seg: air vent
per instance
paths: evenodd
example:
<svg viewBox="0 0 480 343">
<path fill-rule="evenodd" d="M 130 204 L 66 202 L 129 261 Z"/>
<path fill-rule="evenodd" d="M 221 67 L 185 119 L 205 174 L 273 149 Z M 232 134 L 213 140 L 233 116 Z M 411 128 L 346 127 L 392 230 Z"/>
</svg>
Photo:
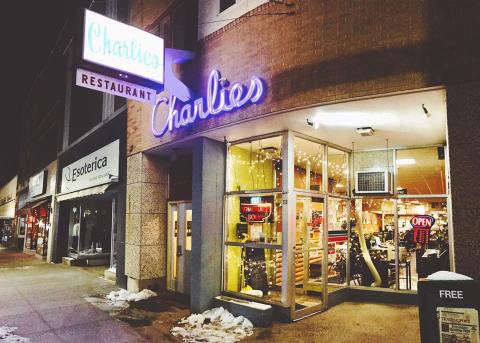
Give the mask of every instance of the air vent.
<svg viewBox="0 0 480 343">
<path fill-rule="evenodd" d="M 388 173 L 388 170 L 367 170 L 363 171 L 357 171 L 355 175 L 355 193 L 360 194 L 385 193 L 390 193 L 390 173 Z"/>
</svg>

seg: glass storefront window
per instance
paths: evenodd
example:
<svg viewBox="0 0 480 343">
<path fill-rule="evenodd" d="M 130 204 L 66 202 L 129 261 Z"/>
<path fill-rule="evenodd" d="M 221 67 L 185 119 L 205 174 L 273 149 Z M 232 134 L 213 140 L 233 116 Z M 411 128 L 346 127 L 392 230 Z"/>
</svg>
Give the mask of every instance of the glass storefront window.
<svg viewBox="0 0 480 343">
<path fill-rule="evenodd" d="M 397 192 L 400 194 L 447 194 L 445 171 L 445 156 L 443 147 L 429 147 L 423 148 L 400 150 L 397 151 L 396 163 L 397 171 Z"/>
<path fill-rule="evenodd" d="M 297 310 L 307 307 L 322 304 L 323 300 L 322 282 L 323 278 L 323 270 L 322 265 L 324 253 L 323 237 L 324 233 L 324 199 L 305 196 L 297 196 L 296 205 L 296 227 L 295 250 L 295 305 Z"/>
<path fill-rule="evenodd" d="M 227 191 L 238 191 L 268 189 L 282 188 L 282 160 L 281 155 L 282 141 L 282 137 L 272 137 L 253 141 L 231 145 L 228 154 L 228 180 Z"/>
<path fill-rule="evenodd" d="M 396 283 L 395 270 L 395 243 L 394 200 L 377 198 L 365 198 L 361 199 L 355 199 L 355 219 L 352 223 L 350 238 L 350 275 L 351 285 L 355 285 L 370 286 L 388 288 L 395 288 Z"/>
<path fill-rule="evenodd" d="M 322 183 L 323 179 L 322 170 L 323 172 L 323 156 L 324 146 L 302 138 L 296 137 L 294 139 L 294 187 L 299 189 L 317 191 L 323 191 Z"/>
<path fill-rule="evenodd" d="M 433 273 L 440 270 L 449 270 L 448 218 L 447 211 L 447 198 L 424 198 L 410 199 L 399 199 L 397 203 L 398 210 L 399 240 L 400 251 L 399 256 L 399 285 L 400 289 L 413 290 L 417 290 L 417 283 L 419 278 L 424 278 Z M 421 235 L 421 230 L 415 229 L 412 225 L 412 218 L 426 215 L 434 217 L 434 225 L 427 231 L 427 236 L 425 240 Z"/>
<path fill-rule="evenodd" d="M 232 195 L 227 197 L 227 226 L 226 239 L 230 242 L 254 242 L 272 244 L 281 244 L 282 240 L 282 199 L 280 194 L 272 194 L 268 195 L 262 194 L 257 195 Z"/>
<path fill-rule="evenodd" d="M 343 151 L 329 147 L 328 146 L 327 169 L 327 173 L 328 179 L 327 188 L 329 193 L 339 195 L 345 195 L 345 196 L 349 194 L 348 189 L 348 154 Z"/>
<path fill-rule="evenodd" d="M 84 200 L 72 202 L 70 208 L 68 250 L 72 257 L 79 258 L 88 256 L 90 258 L 106 258 L 106 264 L 111 263 L 110 259 L 112 226 L 112 199 L 97 200 Z"/>
<path fill-rule="evenodd" d="M 329 284 L 346 285 L 346 264 L 348 249 L 348 231 L 349 211 L 348 213 L 349 200 L 339 199 L 330 197 L 328 201 L 328 280 Z M 336 290 L 334 286 L 329 287 L 329 291 Z"/>
<path fill-rule="evenodd" d="M 281 296 L 282 266 L 282 255 L 281 250 L 247 246 L 235 246 L 227 245 L 225 253 L 225 291 L 237 292 L 273 301 L 280 301 Z"/>
</svg>

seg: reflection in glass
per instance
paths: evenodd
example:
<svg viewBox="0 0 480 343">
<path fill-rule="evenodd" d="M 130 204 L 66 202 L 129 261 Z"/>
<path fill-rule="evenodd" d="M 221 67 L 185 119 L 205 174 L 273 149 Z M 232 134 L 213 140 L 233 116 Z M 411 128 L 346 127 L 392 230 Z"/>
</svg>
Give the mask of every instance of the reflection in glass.
<svg viewBox="0 0 480 343">
<path fill-rule="evenodd" d="M 282 216 L 282 209 L 281 196 L 276 194 L 268 195 L 263 194 L 253 196 L 235 195 L 229 196 L 227 202 L 227 241 L 234 242 L 254 242 L 274 244 L 281 244 L 282 230 L 281 218 Z"/>
<path fill-rule="evenodd" d="M 327 188 L 329 193 L 333 194 L 342 195 L 348 195 L 348 153 L 329 147 L 328 150 L 328 166 L 327 170 L 328 178 L 328 183 Z"/>
<path fill-rule="evenodd" d="M 295 136 L 294 141 L 294 156 L 295 160 L 294 171 L 294 187 L 300 189 L 312 190 L 317 191 L 322 191 L 323 152 L 324 146 Z"/>
<path fill-rule="evenodd" d="M 350 266 L 350 277 L 352 285 L 357 285 L 388 288 L 395 288 L 395 249 L 394 240 L 395 236 L 394 221 L 394 201 L 389 199 L 367 198 L 362 199 L 355 199 L 355 219 L 352 223 L 351 231 Z"/>
<path fill-rule="evenodd" d="M 329 284 L 338 284 L 342 285 L 346 284 L 346 262 L 348 246 L 348 200 L 338 199 L 330 197 L 328 201 L 328 280 Z M 333 287 L 329 287 L 329 291 L 336 289 Z"/>
<path fill-rule="evenodd" d="M 236 191 L 266 189 L 280 188 L 282 185 L 282 172 L 281 155 L 282 137 L 273 137 L 254 141 L 232 145 L 229 147 L 228 158 L 228 184 L 227 191 Z"/>
<path fill-rule="evenodd" d="M 400 248 L 399 259 L 399 275 L 400 279 L 399 284 L 400 289 L 413 290 L 417 290 L 417 283 L 419 278 L 424 278 L 433 273 L 440 270 L 449 270 L 448 220 L 446 198 L 431 198 L 427 199 L 398 199 L 399 244 Z M 430 215 L 434 218 L 434 224 L 430 229 L 426 229 L 427 236 L 422 237 L 421 234 L 422 229 L 417 229 L 412 226 L 412 217 Z"/>
<path fill-rule="evenodd" d="M 298 196 L 296 204 L 296 222 L 295 267 L 295 305 L 297 310 L 307 307 L 322 304 L 322 280 L 323 274 L 322 265 L 324 249 L 323 248 L 323 228 L 324 208 L 323 199 L 303 196 Z"/>
<path fill-rule="evenodd" d="M 242 246 L 231 246 L 227 245 L 225 254 L 226 264 L 225 283 L 227 291 L 233 292 L 237 292 L 274 301 L 280 301 L 281 293 L 281 281 L 282 257 L 281 250 L 270 249 Z"/>
<path fill-rule="evenodd" d="M 398 150 L 396 163 L 397 169 L 397 191 L 402 194 L 446 194 L 445 159 L 443 147 L 430 147 L 428 148 L 420 148 L 414 149 Z"/>
</svg>

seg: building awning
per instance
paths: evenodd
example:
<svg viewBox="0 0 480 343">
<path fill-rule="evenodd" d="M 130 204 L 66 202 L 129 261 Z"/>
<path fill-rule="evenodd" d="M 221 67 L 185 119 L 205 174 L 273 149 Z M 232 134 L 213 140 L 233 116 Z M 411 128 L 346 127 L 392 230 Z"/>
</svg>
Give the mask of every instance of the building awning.
<svg viewBox="0 0 480 343">
<path fill-rule="evenodd" d="M 30 203 L 29 205 L 30 209 L 31 207 L 32 209 L 44 204 L 50 201 L 51 200 L 50 197 L 49 198 L 43 199 L 34 203 Z"/>
<path fill-rule="evenodd" d="M 68 193 L 60 194 L 57 195 L 57 201 L 59 202 L 74 199 L 82 198 L 96 195 L 100 195 L 106 193 L 108 189 L 113 183 L 109 183 L 105 184 L 89 188 L 78 191 Z"/>
</svg>

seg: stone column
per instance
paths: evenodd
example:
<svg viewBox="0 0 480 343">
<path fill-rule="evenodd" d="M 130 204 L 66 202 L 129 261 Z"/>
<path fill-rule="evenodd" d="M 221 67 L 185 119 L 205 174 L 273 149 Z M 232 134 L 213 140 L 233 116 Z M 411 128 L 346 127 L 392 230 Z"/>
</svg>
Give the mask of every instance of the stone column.
<svg viewBox="0 0 480 343">
<path fill-rule="evenodd" d="M 142 153 L 128 156 L 127 163 L 126 221 L 125 268 L 125 273 L 128 277 L 127 284 L 128 290 L 137 291 L 146 288 L 165 288 L 166 276 L 166 251 L 168 176 L 168 162 Z"/>
<path fill-rule="evenodd" d="M 214 297 L 220 294 L 221 290 L 223 235 L 223 200 L 225 189 L 225 160 L 226 156 L 225 145 L 221 142 L 215 141 L 205 138 L 199 138 L 194 144 L 193 152 L 192 195 L 192 210 L 193 214 L 192 233 L 191 272 L 191 293 L 190 298 L 191 310 L 196 313 L 201 312 L 212 306 Z"/>
</svg>

